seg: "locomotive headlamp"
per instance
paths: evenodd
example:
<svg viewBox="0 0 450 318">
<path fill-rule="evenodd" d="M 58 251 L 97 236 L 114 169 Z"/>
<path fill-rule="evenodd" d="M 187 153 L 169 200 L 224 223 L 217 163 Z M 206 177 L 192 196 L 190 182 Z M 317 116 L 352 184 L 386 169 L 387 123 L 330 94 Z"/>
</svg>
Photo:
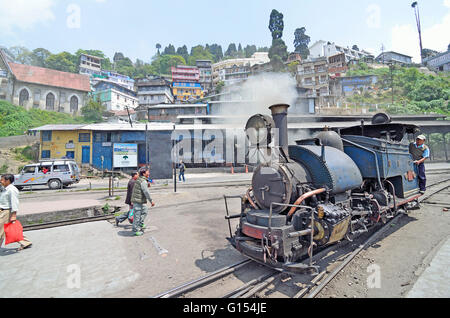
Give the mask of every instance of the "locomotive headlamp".
<svg viewBox="0 0 450 318">
<path fill-rule="evenodd" d="M 247 122 L 245 130 L 248 138 L 251 145 L 255 146 L 259 146 L 261 145 L 265 146 L 269 145 L 272 141 L 271 129 L 275 128 L 275 123 L 271 116 L 266 115 L 258 114 L 251 117 Z"/>
</svg>

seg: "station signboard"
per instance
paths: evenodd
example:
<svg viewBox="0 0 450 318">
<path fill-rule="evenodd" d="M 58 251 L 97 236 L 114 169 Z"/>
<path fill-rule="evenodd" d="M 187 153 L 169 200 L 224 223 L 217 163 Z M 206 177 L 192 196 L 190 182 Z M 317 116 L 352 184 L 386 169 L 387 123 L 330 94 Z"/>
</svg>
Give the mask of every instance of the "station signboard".
<svg viewBox="0 0 450 318">
<path fill-rule="evenodd" d="M 113 149 L 113 164 L 114 168 L 138 168 L 138 144 L 121 144 L 115 143 Z"/>
</svg>

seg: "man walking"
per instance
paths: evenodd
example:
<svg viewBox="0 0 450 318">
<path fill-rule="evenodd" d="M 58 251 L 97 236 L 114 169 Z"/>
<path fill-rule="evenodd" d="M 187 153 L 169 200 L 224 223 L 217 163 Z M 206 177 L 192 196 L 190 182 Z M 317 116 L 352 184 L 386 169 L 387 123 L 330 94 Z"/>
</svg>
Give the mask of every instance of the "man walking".
<svg viewBox="0 0 450 318">
<path fill-rule="evenodd" d="M 17 213 L 19 209 L 19 191 L 13 184 L 15 180 L 14 176 L 10 174 L 7 174 L 2 176 L 0 181 L 1 185 L 0 190 L 0 247 L 2 246 L 4 238 L 4 224 L 8 223 L 12 223 L 17 221 Z M 17 242 L 21 245 L 19 246 L 18 251 L 31 247 L 32 243 L 25 236 L 23 241 Z"/>
<path fill-rule="evenodd" d="M 185 172 L 185 168 L 186 168 L 184 163 L 181 159 L 180 161 L 179 168 L 180 169 L 179 176 L 179 180 L 181 183 L 181 177 L 183 178 L 183 182 L 185 182 L 185 178 L 184 174 Z"/>
<path fill-rule="evenodd" d="M 146 205 L 149 201 L 154 208 L 155 204 L 151 198 L 148 188 L 148 179 L 150 173 L 148 169 L 144 167 L 139 170 L 139 178 L 137 179 L 132 192 L 131 201 L 133 205 L 134 211 L 134 218 L 132 231 L 134 232 L 137 237 L 143 235 L 143 229 L 145 229 L 144 221 L 148 213 L 148 208 Z"/>
<path fill-rule="evenodd" d="M 418 167 L 418 176 L 420 192 L 422 194 L 424 194 L 426 190 L 426 182 L 425 167 L 424 163 L 430 156 L 430 152 L 429 148 L 425 144 L 426 137 L 424 135 L 420 135 L 416 138 L 416 142 L 411 143 L 409 147 L 409 151 L 413 158 L 414 162 Z"/>
<path fill-rule="evenodd" d="M 131 199 L 132 194 L 135 183 L 139 176 L 137 172 L 132 173 L 132 178 L 129 182 L 127 188 L 127 193 L 125 203 L 129 205 L 129 210 L 116 218 L 116 226 L 128 219 L 130 211 L 132 210 L 133 206 Z"/>
</svg>

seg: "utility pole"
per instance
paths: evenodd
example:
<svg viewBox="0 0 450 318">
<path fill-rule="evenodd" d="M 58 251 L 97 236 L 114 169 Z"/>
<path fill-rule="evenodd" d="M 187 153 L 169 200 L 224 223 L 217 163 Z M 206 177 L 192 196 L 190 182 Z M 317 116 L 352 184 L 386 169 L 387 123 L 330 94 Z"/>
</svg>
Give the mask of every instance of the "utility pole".
<svg viewBox="0 0 450 318">
<path fill-rule="evenodd" d="M 392 100 L 391 104 L 393 107 L 394 103 L 394 75 L 393 73 L 395 66 L 393 63 L 390 63 L 389 66 L 391 76 L 391 80 L 392 96 Z"/>
<path fill-rule="evenodd" d="M 415 12 L 416 22 L 418 30 L 419 36 L 420 52 L 421 60 L 421 64 L 423 64 L 423 49 L 421 32 L 420 15 L 419 11 L 418 2 L 416 1 L 411 4 L 412 8 L 414 8 Z"/>
</svg>

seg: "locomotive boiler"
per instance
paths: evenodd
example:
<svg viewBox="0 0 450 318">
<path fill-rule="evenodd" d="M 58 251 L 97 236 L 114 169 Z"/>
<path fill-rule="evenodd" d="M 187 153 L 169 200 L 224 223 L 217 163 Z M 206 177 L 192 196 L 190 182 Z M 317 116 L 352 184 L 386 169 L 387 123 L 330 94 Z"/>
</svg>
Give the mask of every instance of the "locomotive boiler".
<svg viewBox="0 0 450 318">
<path fill-rule="evenodd" d="M 339 133 L 329 130 L 319 133 L 316 138 L 298 140 L 295 145 L 288 145 L 287 117 L 289 105 L 271 105 L 272 116 L 255 115 L 248 122 L 246 128 L 250 142 L 261 148 L 261 139 L 268 145 L 275 139 L 279 139 L 279 145 L 269 148 L 270 160 L 262 163 L 255 169 L 252 180 L 252 186 L 242 198 L 240 214 L 226 217 L 228 220 L 239 217 L 239 224 L 234 235 L 230 232 L 229 240 L 236 249 L 246 256 L 269 266 L 295 272 L 301 272 L 311 268 L 311 264 L 303 262 L 317 250 L 346 239 L 350 240 L 379 223 L 385 223 L 396 214 L 405 211 L 407 203 L 420 197 L 418 186 L 417 171 L 406 144 L 401 142 L 407 135 L 418 132 L 418 126 L 391 123 L 389 117 L 382 114 L 374 117 L 371 124 L 342 129 Z M 278 132 L 278 138 L 273 137 L 274 127 Z"/>
</svg>

